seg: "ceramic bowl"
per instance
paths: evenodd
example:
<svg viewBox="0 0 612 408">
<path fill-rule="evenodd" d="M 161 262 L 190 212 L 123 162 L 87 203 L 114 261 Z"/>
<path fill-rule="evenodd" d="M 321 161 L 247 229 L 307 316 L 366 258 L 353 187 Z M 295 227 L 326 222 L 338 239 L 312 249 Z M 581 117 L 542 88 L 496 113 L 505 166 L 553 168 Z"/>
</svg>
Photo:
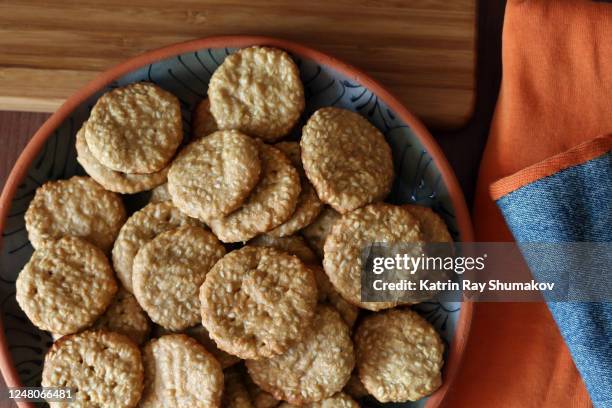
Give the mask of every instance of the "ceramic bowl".
<svg viewBox="0 0 612 408">
<path fill-rule="evenodd" d="M 208 38 L 174 45 L 138 56 L 102 74 L 68 99 L 64 104 L 37 132 L 21 154 L 8 179 L 0 199 L 0 230 L 2 234 L 0 257 L 0 368 L 8 386 L 39 386 L 44 355 L 52 341 L 49 334 L 34 327 L 19 308 L 15 299 L 15 279 L 33 251 L 24 226 L 24 214 L 37 187 L 49 180 L 64 179 L 76 174 L 84 174 L 75 157 L 75 133 L 87 117 L 92 106 L 100 95 L 110 89 L 138 81 L 151 81 L 176 95 L 181 101 L 185 134 L 190 136 L 191 112 L 196 103 L 206 96 L 210 76 L 227 55 L 239 48 L 252 45 L 266 45 L 282 48 L 291 53 L 299 67 L 306 94 L 305 119 L 320 107 L 337 106 L 358 112 L 380 129 L 390 143 L 397 177 L 389 201 L 393 203 L 414 203 L 431 207 L 444 218 L 455 240 L 471 241 L 472 233 L 469 216 L 463 196 L 452 170 L 440 149 L 426 129 L 394 96 L 366 74 L 332 57 L 298 44 L 273 38 L 235 36 Z M 388 404 L 384 406 L 433 408 L 440 404 L 457 371 L 469 331 L 472 307 L 470 303 L 446 303 L 431 302 L 418 305 L 416 309 L 436 327 L 447 345 L 442 387 L 430 397 L 414 403 Z M 384 405 L 365 399 L 361 405 L 374 407 Z"/>
</svg>

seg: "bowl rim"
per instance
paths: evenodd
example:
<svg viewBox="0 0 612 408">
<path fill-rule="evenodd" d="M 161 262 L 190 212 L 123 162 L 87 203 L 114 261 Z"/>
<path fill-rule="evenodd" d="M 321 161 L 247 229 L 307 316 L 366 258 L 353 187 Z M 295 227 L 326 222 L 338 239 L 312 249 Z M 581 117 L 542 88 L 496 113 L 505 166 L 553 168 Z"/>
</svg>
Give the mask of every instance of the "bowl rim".
<svg viewBox="0 0 612 408">
<path fill-rule="evenodd" d="M 207 37 L 169 45 L 140 54 L 101 73 L 70 96 L 50 118 L 38 129 L 19 156 L 8 177 L 0 197 L 0 231 L 4 230 L 4 225 L 14 194 L 34 159 L 53 132 L 72 112 L 93 95 L 120 77 L 149 64 L 185 53 L 205 48 L 240 48 L 256 45 L 277 47 L 316 61 L 333 69 L 365 86 L 383 100 L 394 113 L 412 129 L 437 166 L 450 196 L 462 241 L 471 242 L 474 238 L 471 220 L 465 199 L 454 172 L 441 149 L 424 125 L 390 92 L 378 82 L 359 69 L 322 52 L 296 42 L 268 36 L 230 35 Z M 462 304 L 459 320 L 443 371 L 444 380 L 442 385 L 427 401 L 425 408 L 435 408 L 440 405 L 459 371 L 471 326 L 473 311 L 473 303 L 465 299 Z M 22 385 L 7 345 L 3 323 L 0 315 L 0 370 L 8 387 L 18 387 Z M 25 408 L 34 408 L 33 404 L 26 402 L 18 402 L 18 406 Z M 0 249 L 3 243 L 0 235 Z"/>
</svg>

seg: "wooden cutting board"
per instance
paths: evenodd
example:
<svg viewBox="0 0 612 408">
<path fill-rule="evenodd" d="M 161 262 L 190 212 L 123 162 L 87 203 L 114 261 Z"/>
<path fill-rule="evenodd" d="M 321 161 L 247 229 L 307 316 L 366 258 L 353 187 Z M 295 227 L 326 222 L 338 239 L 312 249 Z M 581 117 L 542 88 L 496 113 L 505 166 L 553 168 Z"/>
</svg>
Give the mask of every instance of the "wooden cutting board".
<svg viewBox="0 0 612 408">
<path fill-rule="evenodd" d="M 73 0 L 0 0 L 0 110 L 14 110 L 52 112 L 73 92 L 100 72 L 130 57 L 149 50 L 174 43 L 212 35 L 247 34 L 282 37 L 317 48 L 362 69 L 380 81 L 399 97 L 406 106 L 434 127 L 458 127 L 469 118 L 474 103 L 475 37 L 475 0 L 190 0 L 167 2 L 152 0 Z"/>
</svg>

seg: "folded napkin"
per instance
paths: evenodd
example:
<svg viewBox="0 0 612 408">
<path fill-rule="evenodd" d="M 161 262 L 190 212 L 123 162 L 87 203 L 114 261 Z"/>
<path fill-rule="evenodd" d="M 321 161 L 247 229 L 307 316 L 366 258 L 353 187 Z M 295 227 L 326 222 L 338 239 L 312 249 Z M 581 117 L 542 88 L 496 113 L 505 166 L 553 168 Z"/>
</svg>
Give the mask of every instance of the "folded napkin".
<svg viewBox="0 0 612 408">
<path fill-rule="evenodd" d="M 567 180 L 554 179 L 552 174 L 534 179 L 526 178 L 513 186 L 526 188 L 503 190 L 504 178 L 612 131 L 612 3 L 584 0 L 508 0 L 504 21 L 502 44 L 502 83 L 490 134 L 481 164 L 473 213 L 477 241 L 514 241 L 509 225 L 520 242 L 532 233 L 543 234 L 540 238 L 562 239 L 564 233 L 570 239 L 586 240 L 599 237 L 596 229 L 576 233 L 569 225 L 580 225 L 580 218 L 595 221 L 597 216 L 590 205 L 592 197 L 580 196 L 577 200 L 576 193 L 596 194 L 594 190 L 578 191 L 587 183 L 598 183 L 589 177 L 610 177 L 598 172 L 610 167 L 609 155 L 601 151 L 599 156 L 583 156 L 568 167 L 556 168 L 559 178 L 571 167 L 586 177 L 580 179 L 572 169 Z M 575 305 L 548 308 L 544 303 L 479 303 L 475 305 L 471 334 L 466 348 L 462 370 L 447 397 L 445 407 L 542 408 L 589 407 L 592 403 L 581 376 L 588 382 L 590 393 L 597 407 L 609 407 L 610 379 L 608 362 L 610 346 L 610 313 L 603 306 Z M 578 212 L 567 213 L 561 223 L 547 225 L 545 220 L 559 221 L 549 193 L 554 190 L 549 183 L 535 194 L 539 179 L 561 183 L 554 188 L 570 192 L 567 197 L 557 196 L 563 209 L 574 206 Z M 601 210 L 609 225 L 609 201 L 604 205 L 596 201 Z M 610 197 L 610 189 L 603 184 L 603 193 Z M 519 174 L 518 178 L 529 176 L 528 172 Z"/>
<path fill-rule="evenodd" d="M 551 275 L 545 264 L 563 263 L 551 273 L 560 273 L 565 267 L 571 275 L 564 279 L 574 279 L 575 288 L 568 301 L 549 301 L 548 306 L 571 352 L 573 358 L 585 382 L 595 407 L 612 407 L 612 301 L 612 256 L 610 250 L 612 246 L 612 136 L 605 136 L 584 143 L 564 153 L 559 154 L 494 183 L 491 187 L 491 192 L 518 244 L 526 247 L 526 260 L 536 278 L 543 281 L 550 279 Z M 528 243 L 561 243 L 557 247 L 550 245 L 550 254 L 531 253 Z M 589 254 L 589 246 L 582 246 L 579 254 L 564 243 L 590 242 L 596 253 Z M 590 296 L 597 296 L 593 302 L 586 302 Z M 607 243 L 600 246 L 594 243 Z"/>
</svg>

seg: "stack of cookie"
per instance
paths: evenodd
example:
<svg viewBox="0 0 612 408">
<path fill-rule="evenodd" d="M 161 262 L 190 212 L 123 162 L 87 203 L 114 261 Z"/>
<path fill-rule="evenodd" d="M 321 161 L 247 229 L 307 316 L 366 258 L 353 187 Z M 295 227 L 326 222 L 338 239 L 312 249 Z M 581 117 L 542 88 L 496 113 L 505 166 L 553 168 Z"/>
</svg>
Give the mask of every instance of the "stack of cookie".
<svg viewBox="0 0 612 408">
<path fill-rule="evenodd" d="M 32 322 L 58 339 L 46 356 L 42 385 L 75 388 L 74 406 L 151 407 L 256 407 L 293 406 L 358 407 L 354 399 L 370 394 L 380 402 L 417 400 L 434 392 L 441 384 L 443 344 L 433 327 L 406 305 L 395 302 L 363 302 L 360 297 L 361 249 L 370 242 L 451 242 L 443 221 L 428 208 L 384 204 L 394 179 L 391 150 L 382 134 L 359 114 L 334 107 L 320 109 L 307 119 L 300 141 L 279 141 L 294 129 L 305 108 L 304 91 L 296 65 L 285 51 L 253 46 L 228 56 L 211 78 L 208 95 L 194 110 L 191 143 L 184 144 L 180 106 L 177 98 L 152 83 L 140 83 L 114 89 L 100 98 L 76 136 L 78 159 L 89 176 L 50 182 L 39 188 L 26 214 L 26 226 L 35 252 L 17 279 L 17 300 Z M 149 203 L 127 218 L 120 194 L 129 194 L 152 190 Z"/>
</svg>

